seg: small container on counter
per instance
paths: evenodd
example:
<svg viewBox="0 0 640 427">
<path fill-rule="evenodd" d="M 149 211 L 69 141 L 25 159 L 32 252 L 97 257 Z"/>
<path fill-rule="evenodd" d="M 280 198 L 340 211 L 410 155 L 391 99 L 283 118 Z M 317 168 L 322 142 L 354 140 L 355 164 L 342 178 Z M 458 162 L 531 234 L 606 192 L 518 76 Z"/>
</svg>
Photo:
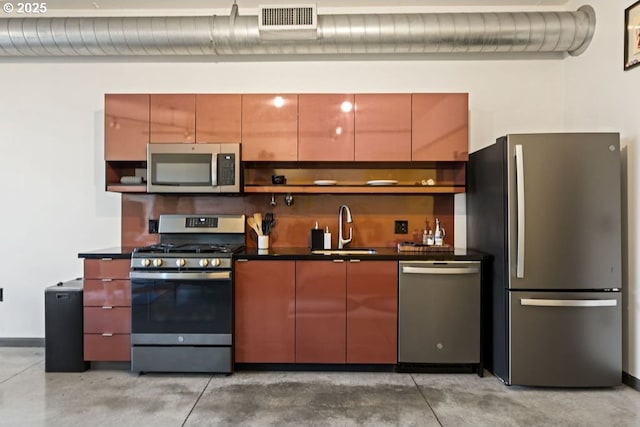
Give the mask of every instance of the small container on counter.
<svg viewBox="0 0 640 427">
<path fill-rule="evenodd" d="M 331 249 L 331 234 L 328 226 L 326 226 L 324 234 L 324 249 Z"/>
<path fill-rule="evenodd" d="M 316 220 L 315 226 L 310 232 L 310 246 L 311 250 L 323 249 L 324 245 L 324 235 L 323 230 L 319 228 L 318 222 Z"/>
</svg>

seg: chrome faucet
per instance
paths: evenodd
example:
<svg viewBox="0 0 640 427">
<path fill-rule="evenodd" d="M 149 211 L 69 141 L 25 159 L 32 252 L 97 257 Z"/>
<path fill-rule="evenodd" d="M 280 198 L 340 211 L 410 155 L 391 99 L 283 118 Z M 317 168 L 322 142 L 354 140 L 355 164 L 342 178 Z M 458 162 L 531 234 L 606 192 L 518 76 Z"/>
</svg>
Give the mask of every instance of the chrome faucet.
<svg viewBox="0 0 640 427">
<path fill-rule="evenodd" d="M 339 230 L 338 245 L 338 249 L 343 249 L 345 245 L 349 244 L 352 240 L 352 227 L 349 227 L 349 238 L 344 240 L 343 229 L 343 212 L 346 212 L 346 223 L 352 223 L 352 216 L 349 207 L 346 205 L 341 205 L 339 209 Z"/>
</svg>

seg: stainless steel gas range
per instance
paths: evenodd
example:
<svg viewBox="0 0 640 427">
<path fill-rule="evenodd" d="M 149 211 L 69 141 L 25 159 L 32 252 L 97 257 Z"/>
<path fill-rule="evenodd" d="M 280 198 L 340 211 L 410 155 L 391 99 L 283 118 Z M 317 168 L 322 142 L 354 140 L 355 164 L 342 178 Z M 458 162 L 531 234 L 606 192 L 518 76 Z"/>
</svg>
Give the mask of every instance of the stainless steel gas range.
<svg viewBox="0 0 640 427">
<path fill-rule="evenodd" d="M 131 334 L 131 371 L 136 372 L 208 372 L 231 373 L 233 365 L 233 290 L 232 255 L 244 248 L 245 215 L 160 215 L 159 222 L 160 243 L 152 246 L 137 248 L 132 255 L 131 272 L 132 311 Z"/>
</svg>

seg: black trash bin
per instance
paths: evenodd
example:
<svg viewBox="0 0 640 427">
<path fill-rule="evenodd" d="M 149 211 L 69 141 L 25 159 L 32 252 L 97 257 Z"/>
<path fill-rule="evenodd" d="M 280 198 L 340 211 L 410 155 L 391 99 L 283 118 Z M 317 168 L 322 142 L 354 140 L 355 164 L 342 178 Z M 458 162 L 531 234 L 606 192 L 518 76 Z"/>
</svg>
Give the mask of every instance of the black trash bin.
<svg viewBox="0 0 640 427">
<path fill-rule="evenodd" d="M 83 279 L 76 279 L 45 288 L 45 372 L 82 372 L 88 369 L 89 363 L 84 361 L 83 348 Z"/>
</svg>

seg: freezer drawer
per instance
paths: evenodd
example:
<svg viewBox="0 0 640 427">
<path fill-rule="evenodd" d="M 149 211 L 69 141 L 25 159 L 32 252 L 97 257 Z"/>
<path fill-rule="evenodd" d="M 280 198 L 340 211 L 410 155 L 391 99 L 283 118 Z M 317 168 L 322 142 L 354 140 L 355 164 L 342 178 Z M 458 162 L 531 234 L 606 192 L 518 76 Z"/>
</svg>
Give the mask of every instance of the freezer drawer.
<svg viewBox="0 0 640 427">
<path fill-rule="evenodd" d="M 581 387 L 614 386 L 621 384 L 622 367 L 621 342 L 621 292 L 510 292 L 510 384 L 536 386 Z"/>
<path fill-rule="evenodd" d="M 418 364 L 476 364 L 480 362 L 480 262 L 400 262 L 399 275 L 399 323 L 398 362 Z"/>
</svg>

